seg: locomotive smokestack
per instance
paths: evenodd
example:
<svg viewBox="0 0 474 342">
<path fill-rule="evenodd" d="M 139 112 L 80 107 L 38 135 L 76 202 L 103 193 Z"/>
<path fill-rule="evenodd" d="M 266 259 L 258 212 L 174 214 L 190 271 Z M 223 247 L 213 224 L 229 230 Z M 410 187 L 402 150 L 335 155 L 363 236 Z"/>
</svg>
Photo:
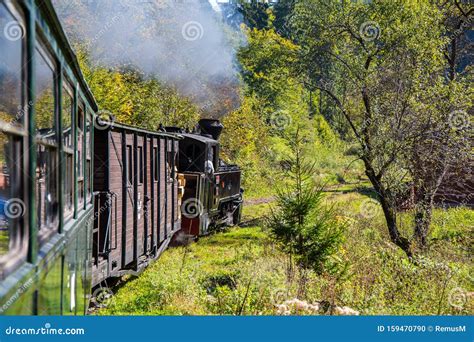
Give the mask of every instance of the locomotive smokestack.
<svg viewBox="0 0 474 342">
<path fill-rule="evenodd" d="M 218 140 L 221 134 L 224 127 L 223 126 L 218 119 L 202 119 L 198 122 L 201 132 L 201 134 L 205 134 L 210 135 L 212 136 L 214 140 Z"/>
</svg>

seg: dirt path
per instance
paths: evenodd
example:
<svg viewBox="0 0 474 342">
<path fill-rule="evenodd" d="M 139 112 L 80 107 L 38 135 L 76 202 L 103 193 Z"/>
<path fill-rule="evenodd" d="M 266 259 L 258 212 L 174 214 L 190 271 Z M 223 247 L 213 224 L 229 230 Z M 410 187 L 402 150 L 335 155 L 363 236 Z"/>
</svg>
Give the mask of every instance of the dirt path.
<svg viewBox="0 0 474 342">
<path fill-rule="evenodd" d="M 258 198 L 248 199 L 244 199 L 244 205 L 256 205 L 260 204 L 269 203 L 275 200 L 275 197 L 273 196 L 269 197 Z"/>
</svg>

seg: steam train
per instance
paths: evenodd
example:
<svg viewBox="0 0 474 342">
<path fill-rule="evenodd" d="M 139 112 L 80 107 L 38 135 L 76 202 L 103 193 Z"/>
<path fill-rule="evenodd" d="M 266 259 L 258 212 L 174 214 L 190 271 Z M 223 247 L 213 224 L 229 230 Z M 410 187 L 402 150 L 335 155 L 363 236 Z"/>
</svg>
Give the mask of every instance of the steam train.
<svg viewBox="0 0 474 342">
<path fill-rule="evenodd" d="M 201 120 L 196 130 L 191 133 L 175 127 L 165 127 L 152 131 L 104 120 L 101 116 L 94 98 L 80 70 L 78 62 L 49 0 L 0 0 L 0 11 L 0 65 L 0 314 L 35 315 L 76 315 L 86 313 L 93 290 L 125 274 L 138 274 L 173 242 L 179 242 L 180 236 L 195 237 L 209 233 L 214 229 L 239 222 L 242 208 L 241 172 L 238 166 L 225 164 L 219 157 L 219 136 L 223 126 L 216 120 Z"/>
</svg>

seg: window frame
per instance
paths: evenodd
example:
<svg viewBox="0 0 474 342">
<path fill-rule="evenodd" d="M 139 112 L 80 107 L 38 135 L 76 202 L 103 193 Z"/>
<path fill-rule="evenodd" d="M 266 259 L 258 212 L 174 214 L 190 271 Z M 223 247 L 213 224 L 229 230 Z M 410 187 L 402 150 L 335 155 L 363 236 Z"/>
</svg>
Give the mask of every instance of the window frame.
<svg viewBox="0 0 474 342">
<path fill-rule="evenodd" d="M 143 146 L 137 146 L 137 174 L 138 172 L 137 179 L 137 185 L 143 185 L 144 181 L 144 150 Z"/>
<path fill-rule="evenodd" d="M 133 176 L 133 162 L 132 164 L 133 158 L 133 150 L 132 145 L 128 144 L 126 146 L 126 177 L 127 175 L 126 180 L 127 182 L 126 187 L 128 188 L 133 187 L 134 183 Z"/>
<path fill-rule="evenodd" d="M 85 191 L 85 173 L 84 171 L 86 159 L 85 156 L 85 120 L 86 110 L 85 105 L 83 99 L 79 100 L 77 105 L 76 126 L 77 135 L 76 144 L 76 156 L 77 156 L 75 165 L 77 184 L 77 192 L 76 190 L 78 201 L 78 210 L 84 209 L 84 204 L 86 196 Z M 82 119 L 80 114 L 82 110 Z"/>
<path fill-rule="evenodd" d="M 27 53 L 27 31 L 21 39 L 21 74 L 20 78 L 21 82 L 21 91 L 22 119 L 19 125 L 13 125 L 0 119 L 0 128 L 3 133 L 9 137 L 13 136 L 13 139 L 20 142 L 21 164 L 16 166 L 15 171 L 19 177 L 18 184 L 14 185 L 19 188 L 19 198 L 25 203 L 24 214 L 19 218 L 13 219 L 13 224 L 9 224 L 8 230 L 9 232 L 8 251 L 4 254 L 0 256 L 0 281 L 10 274 L 20 264 L 26 261 L 29 244 L 29 207 L 26 201 L 26 180 L 24 176 L 28 171 L 27 167 L 28 163 L 28 124 L 29 102 L 26 85 L 27 79 L 27 73 L 26 66 L 28 58 Z M 24 11 L 18 6 L 14 4 L 6 2 L 1 2 L 0 6 L 4 6 L 5 10 L 18 22 L 25 28 L 27 18 Z"/>
<path fill-rule="evenodd" d="M 153 146 L 152 150 L 152 154 L 153 162 L 152 161 L 153 169 L 153 181 L 156 183 L 158 183 L 159 179 L 159 150 L 158 146 Z"/>
<path fill-rule="evenodd" d="M 86 106 L 85 111 L 85 143 L 84 141 L 85 149 L 85 161 L 84 166 L 85 168 L 84 173 L 85 178 L 86 176 L 86 180 L 85 197 L 86 203 L 92 203 L 93 176 L 92 161 L 93 134 L 93 116 L 90 110 Z M 89 126 L 86 125 L 89 124 Z"/>
<path fill-rule="evenodd" d="M 75 158 L 77 142 L 73 138 L 72 146 L 66 146 L 64 138 L 64 127 L 62 127 L 62 131 L 60 137 L 63 152 L 61 164 L 64 166 L 63 179 L 63 184 L 64 188 L 63 193 L 63 215 L 64 223 L 73 218 L 75 210 L 75 194 L 76 190 L 75 171 L 76 167 Z M 62 79 L 61 106 L 62 106 L 64 97 L 67 92 L 71 99 L 71 125 L 70 129 L 72 138 L 74 135 L 76 117 L 75 112 L 76 105 L 75 102 L 75 89 L 73 84 L 64 72 L 62 72 Z M 69 167 L 71 172 L 70 178 L 71 194 L 67 193 L 68 189 L 66 185 Z M 61 120 L 63 123 L 64 113 L 64 108 L 61 108 Z M 71 204 L 69 208 L 67 204 L 68 203 L 67 198 L 70 194 L 71 198 Z"/>
<path fill-rule="evenodd" d="M 51 70 L 53 75 L 53 84 L 54 88 L 53 92 L 54 100 L 54 111 L 53 115 L 54 133 L 54 140 L 42 137 L 38 135 L 35 128 L 35 133 L 36 155 L 38 158 L 38 150 L 39 146 L 43 146 L 46 149 L 55 149 L 56 164 L 54 168 L 55 169 L 56 191 L 56 196 L 59 207 L 60 196 L 60 167 L 61 163 L 60 158 L 60 141 L 61 137 L 58 130 L 59 122 L 59 64 L 51 50 L 49 45 L 41 32 L 41 30 L 37 25 L 36 29 L 37 37 L 34 50 L 35 56 L 34 62 L 36 62 L 37 53 L 39 53 Z M 38 231 L 38 243 L 39 247 L 43 246 L 53 235 L 59 232 L 59 227 L 61 211 L 60 207 L 54 221 L 45 226 L 40 226 L 41 221 L 37 221 L 36 228 Z M 39 193 L 36 193 L 36 203 L 35 201 L 36 217 L 39 214 L 37 210 L 38 208 Z M 35 82 L 34 97 L 35 95 L 34 102 L 36 106 L 37 89 Z"/>
</svg>

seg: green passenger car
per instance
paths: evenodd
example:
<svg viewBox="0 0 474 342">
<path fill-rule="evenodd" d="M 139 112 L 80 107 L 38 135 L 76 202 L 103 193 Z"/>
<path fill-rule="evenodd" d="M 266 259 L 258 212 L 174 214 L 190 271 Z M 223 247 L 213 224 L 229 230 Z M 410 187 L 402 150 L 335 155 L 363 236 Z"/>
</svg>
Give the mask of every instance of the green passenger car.
<svg viewBox="0 0 474 342">
<path fill-rule="evenodd" d="M 76 315 L 86 313 L 91 286 L 91 261 L 93 213 L 92 173 L 93 167 L 93 120 L 97 111 L 97 105 L 81 73 L 77 60 L 65 35 L 50 1 L 40 0 L 0 0 L 0 315 Z"/>
</svg>

